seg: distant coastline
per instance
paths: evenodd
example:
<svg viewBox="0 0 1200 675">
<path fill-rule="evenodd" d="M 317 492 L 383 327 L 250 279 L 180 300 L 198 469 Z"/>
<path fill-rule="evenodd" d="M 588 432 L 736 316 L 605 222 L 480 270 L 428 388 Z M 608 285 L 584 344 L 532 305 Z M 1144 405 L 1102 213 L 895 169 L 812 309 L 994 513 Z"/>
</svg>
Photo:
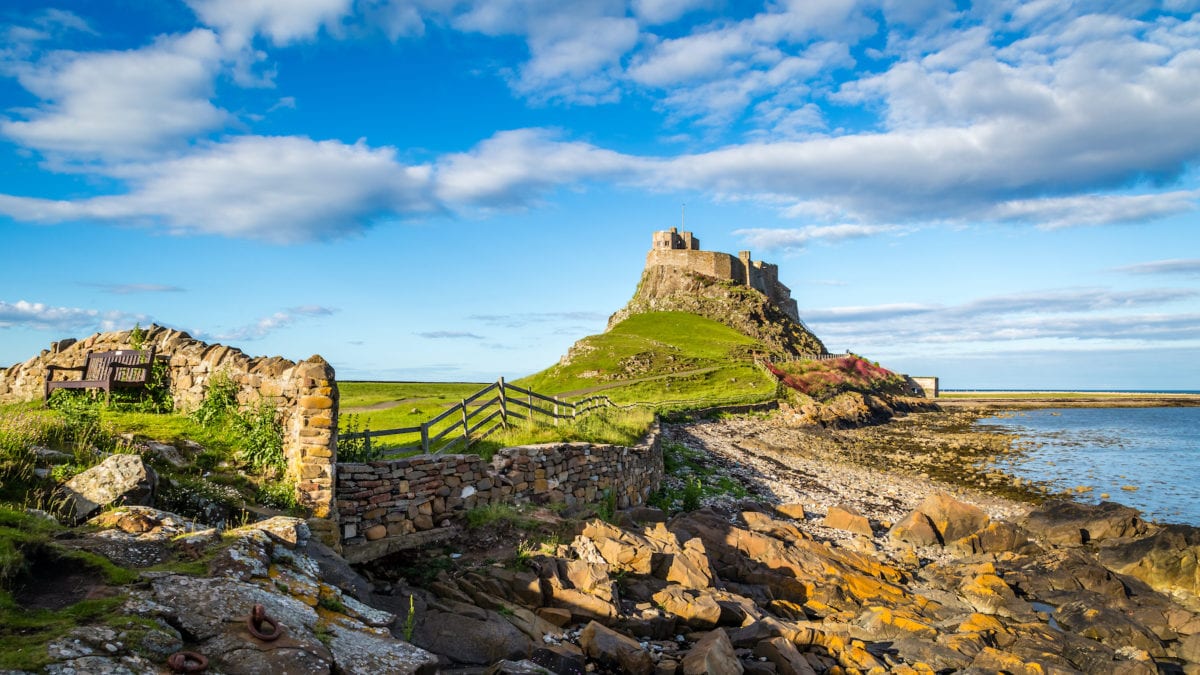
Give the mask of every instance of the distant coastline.
<svg viewBox="0 0 1200 675">
<path fill-rule="evenodd" d="M 941 407 L 956 408 L 1018 409 L 1064 407 L 1187 407 L 1200 406 L 1200 391 L 1191 390 L 1171 391 L 1075 391 L 1027 390 L 952 390 L 942 390 L 937 402 Z"/>
</svg>

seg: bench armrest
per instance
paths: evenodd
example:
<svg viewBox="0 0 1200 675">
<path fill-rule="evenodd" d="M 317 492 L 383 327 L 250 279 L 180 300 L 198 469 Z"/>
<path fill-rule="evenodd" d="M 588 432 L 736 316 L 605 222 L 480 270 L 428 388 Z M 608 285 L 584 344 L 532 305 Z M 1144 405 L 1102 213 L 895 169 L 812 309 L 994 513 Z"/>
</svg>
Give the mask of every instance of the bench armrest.
<svg viewBox="0 0 1200 675">
<path fill-rule="evenodd" d="M 61 370 L 66 371 L 77 371 L 82 372 L 86 370 L 86 366 L 71 367 L 67 366 L 49 365 L 45 367 L 47 371 L 50 372 Z"/>
</svg>

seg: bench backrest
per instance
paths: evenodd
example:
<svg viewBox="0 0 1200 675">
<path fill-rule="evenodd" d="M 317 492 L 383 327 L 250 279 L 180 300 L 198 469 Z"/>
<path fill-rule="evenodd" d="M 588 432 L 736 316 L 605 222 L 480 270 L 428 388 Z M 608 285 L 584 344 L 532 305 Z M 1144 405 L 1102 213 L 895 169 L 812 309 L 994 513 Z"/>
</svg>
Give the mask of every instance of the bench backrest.
<svg viewBox="0 0 1200 675">
<path fill-rule="evenodd" d="M 122 350 L 90 353 L 86 360 L 84 379 L 93 381 L 104 380 L 108 378 L 110 364 L 115 363 L 138 365 L 148 363 L 153 360 L 154 348 L 147 350 Z M 127 369 L 117 368 L 115 374 L 114 381 L 143 383 L 147 381 L 147 369 Z"/>
</svg>

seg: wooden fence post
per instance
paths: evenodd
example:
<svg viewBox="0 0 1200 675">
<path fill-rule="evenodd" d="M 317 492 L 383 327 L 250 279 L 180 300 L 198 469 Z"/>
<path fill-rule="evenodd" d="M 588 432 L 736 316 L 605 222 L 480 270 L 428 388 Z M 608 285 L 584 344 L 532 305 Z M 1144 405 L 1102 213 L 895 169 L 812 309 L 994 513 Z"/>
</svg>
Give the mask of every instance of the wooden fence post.
<svg viewBox="0 0 1200 675">
<path fill-rule="evenodd" d="M 469 434 L 470 428 L 467 408 L 466 399 L 462 399 L 460 403 L 462 415 L 463 437 L 465 440 L 465 447 L 469 447 L 470 443 L 470 438 Z"/>
<path fill-rule="evenodd" d="M 424 454 L 429 454 L 430 448 L 428 429 L 427 423 L 422 423 L 420 427 L 422 452 Z"/>
<path fill-rule="evenodd" d="M 498 380 L 499 399 L 501 418 L 501 423 L 504 429 L 508 430 L 507 415 L 508 417 L 506 389 L 504 378 L 500 377 Z"/>
<path fill-rule="evenodd" d="M 557 397 L 554 398 L 555 402 L 553 407 L 554 417 L 554 425 L 558 427 L 559 421 L 559 408 L 558 401 Z"/>
</svg>

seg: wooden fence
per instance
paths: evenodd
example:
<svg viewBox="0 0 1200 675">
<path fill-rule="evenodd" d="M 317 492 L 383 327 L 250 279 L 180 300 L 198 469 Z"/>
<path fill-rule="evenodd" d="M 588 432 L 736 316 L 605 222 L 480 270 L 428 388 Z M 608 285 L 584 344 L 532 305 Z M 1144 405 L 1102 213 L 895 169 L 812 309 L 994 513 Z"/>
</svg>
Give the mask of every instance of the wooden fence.
<svg viewBox="0 0 1200 675">
<path fill-rule="evenodd" d="M 506 382 L 501 377 L 496 383 L 492 383 L 420 425 L 394 429 L 370 430 L 340 434 L 340 440 L 364 439 L 369 446 L 372 439 L 400 435 L 413 435 L 411 442 L 388 447 L 379 458 L 385 459 L 389 456 L 418 450 L 423 454 L 438 454 L 459 447 L 464 451 L 473 444 L 508 426 L 512 420 L 533 421 L 540 417 L 558 426 L 560 420 L 574 420 L 600 408 L 629 408 L 651 406 L 662 412 L 700 407 L 711 408 L 756 404 L 775 397 L 769 394 L 758 394 L 721 398 L 664 400 L 647 403 L 616 404 L 606 395 L 593 395 L 574 401 L 544 395 Z"/>
<path fill-rule="evenodd" d="M 538 414 L 557 425 L 560 420 L 575 419 L 597 409 L 616 405 L 606 396 L 591 396 L 575 401 L 545 395 L 505 382 L 504 377 L 467 397 L 440 414 L 417 426 L 391 429 L 373 430 L 341 434 L 341 438 L 347 440 L 365 439 L 369 445 L 372 439 L 397 435 L 419 435 L 419 439 L 404 445 L 389 447 L 384 456 L 418 449 L 424 454 L 445 452 L 459 445 L 464 449 L 501 429 L 506 429 L 512 420 L 533 421 Z"/>
</svg>

